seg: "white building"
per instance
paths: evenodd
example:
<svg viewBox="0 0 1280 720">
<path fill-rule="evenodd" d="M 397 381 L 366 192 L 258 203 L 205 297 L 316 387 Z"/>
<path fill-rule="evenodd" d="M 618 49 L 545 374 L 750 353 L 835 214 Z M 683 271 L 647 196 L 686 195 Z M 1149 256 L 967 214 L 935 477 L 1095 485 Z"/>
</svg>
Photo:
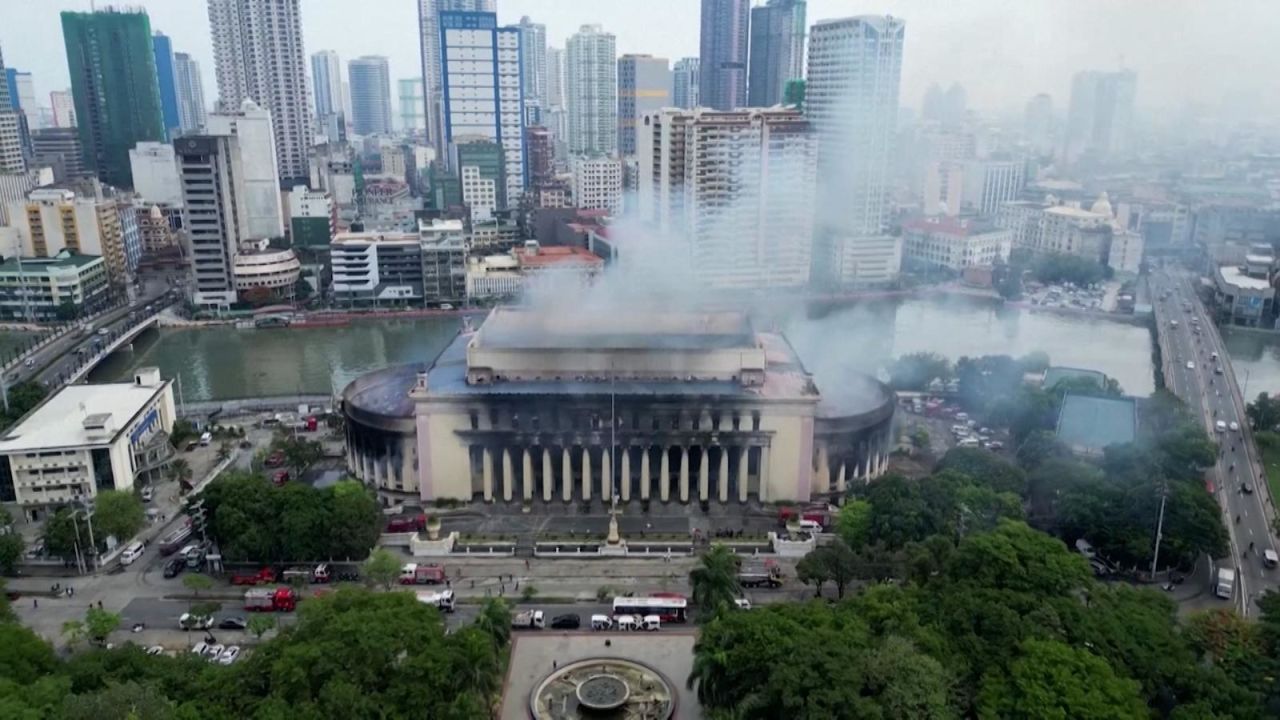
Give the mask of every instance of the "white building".
<svg viewBox="0 0 1280 720">
<path fill-rule="evenodd" d="M 232 135 L 188 136 L 178 139 L 175 144 L 183 193 L 186 229 L 191 257 L 191 300 L 195 305 L 215 309 L 224 309 L 238 301 L 233 270 L 240 243 L 250 239 L 243 222 L 247 215 L 243 186 L 240 150 L 237 137 Z"/>
<path fill-rule="evenodd" d="M 473 222 L 482 223 L 492 221 L 497 205 L 497 190 L 493 179 L 482 177 L 479 167 L 468 165 L 462 167 L 460 179 L 463 203 L 469 208 Z"/>
<path fill-rule="evenodd" d="M 168 436 L 176 417 L 171 381 L 162 380 L 158 368 L 141 368 L 135 372 L 133 382 L 69 385 L 56 392 L 0 437 L 0 502 L 17 504 L 27 521 L 43 521 L 60 506 L 90 502 L 101 490 L 131 490 L 140 478 L 161 468 L 169 460 Z"/>
<path fill-rule="evenodd" d="M 816 22 L 810 32 L 805 111 L 819 136 L 819 212 L 813 263 L 817 281 L 826 284 L 880 284 L 893 281 L 899 272 L 901 245 L 886 234 L 891 177 L 890 158 L 896 128 L 905 27 L 902 20 L 888 16 L 860 16 Z"/>
<path fill-rule="evenodd" d="M 937 161 L 930 163 L 926 172 L 922 202 L 923 211 L 928 215 L 945 214 L 954 216 L 961 213 L 994 216 L 1004 204 L 1015 200 L 1025 183 L 1025 164 L 1015 160 L 973 159 L 961 161 Z"/>
<path fill-rule="evenodd" d="M 295 186 L 289 195 L 290 231 L 291 244 L 295 247 L 317 247 L 328 246 L 337 231 L 336 222 L 336 209 L 332 194 L 322 190 L 310 190 L 305 186 Z"/>
<path fill-rule="evenodd" d="M 603 156 L 577 156 L 572 161 L 572 193 L 575 207 L 587 209 L 604 209 L 615 215 L 621 212 L 623 196 L 623 164 L 620 159 Z"/>
<path fill-rule="evenodd" d="M 672 103 L 675 107 L 686 109 L 695 109 L 699 104 L 700 72 L 700 59 L 695 57 L 687 57 L 679 59 L 673 66 L 673 80 Z"/>
<path fill-rule="evenodd" d="M 337 53 L 331 50 L 323 50 L 310 55 L 315 114 L 316 118 L 322 120 L 330 116 L 343 113 L 344 104 L 343 93 L 343 85 L 340 59 Z"/>
<path fill-rule="evenodd" d="M 108 271 L 104 259 L 99 256 L 62 252 L 50 258 L 26 258 L 10 257 L 0 263 L 0 318 L 23 321 L 50 320 L 65 320 L 59 316 L 65 306 L 73 306 L 76 312 L 83 315 L 105 308 L 109 301 Z M 0 226 L 0 240 L 4 239 L 6 228 Z"/>
<path fill-rule="evenodd" d="M 177 93 L 180 129 L 184 132 L 193 132 L 204 126 L 207 117 L 201 72 L 198 62 L 185 53 L 175 53 L 175 81 Z M 74 125 L 74 105 L 72 107 L 71 125 Z M 55 119 L 58 115 L 57 104 L 55 100 Z"/>
<path fill-rule="evenodd" d="M 389 64 L 387 58 L 382 56 L 362 56 L 348 62 L 348 85 L 352 114 L 348 119 L 348 130 L 355 135 L 363 136 L 392 133 L 392 113 Z"/>
<path fill-rule="evenodd" d="M 293 299 L 294 290 L 301 273 L 301 264 L 293 249 L 270 249 L 266 247 L 266 241 L 259 241 L 255 249 L 242 248 L 234 258 L 233 273 L 237 294 L 242 297 L 247 293 L 266 291 L 275 297 L 283 299 Z"/>
<path fill-rule="evenodd" d="M 141 142 L 129 151 L 130 164 L 134 182 L 134 189 L 141 197 L 150 202 L 180 207 L 182 202 L 181 189 L 178 179 L 176 157 L 172 145 L 167 143 Z"/>
<path fill-rule="evenodd" d="M 66 250 L 80 254 L 102 256 L 106 262 L 112 285 L 123 286 L 128 284 L 141 247 L 127 248 L 126 242 L 141 243 L 135 229 L 132 237 L 126 237 L 119 206 L 115 200 L 78 197 L 72 190 L 45 188 L 31 191 L 27 199 L 9 202 L 7 213 L 10 223 L 16 230 L 24 257 L 51 258 Z"/>
<path fill-rule="evenodd" d="M 429 303 L 458 303 L 466 298 L 467 254 L 468 244 L 463 220 L 449 220 L 433 219 L 419 221 L 419 233 L 422 263 L 423 299 Z"/>
<path fill-rule="evenodd" d="M 425 101 L 423 90 L 423 83 L 421 77 L 403 78 L 397 81 L 399 129 L 407 134 L 419 133 L 426 130 Z M 424 162 L 420 167 L 426 167 Z M 429 149 L 424 147 L 424 151 Z"/>
<path fill-rule="evenodd" d="M 418 0 L 418 11 L 420 50 L 426 107 L 428 141 L 437 151 L 438 156 L 443 157 L 448 154 L 446 150 L 444 112 L 439 14 L 446 11 L 463 11 L 496 13 L 496 0 Z"/>
<path fill-rule="evenodd" d="M 284 235 L 283 214 L 281 195 L 281 176 L 278 166 L 271 112 L 246 99 L 238 112 L 225 112 L 208 115 L 205 134 L 236 136 L 240 160 L 236 191 L 243 194 L 245 215 L 240 221 L 244 238 L 249 239 L 280 237 Z"/>
<path fill-rule="evenodd" d="M 612 34 L 604 32 L 600 25 L 583 25 L 578 32 L 568 39 L 565 53 L 566 75 L 566 96 L 568 115 L 568 145 L 571 154 L 614 154 L 618 150 L 616 37 Z"/>
<path fill-rule="evenodd" d="M 1087 210 L 1076 204 L 1064 204 L 1051 195 L 1042 203 L 1019 201 L 1004 203 L 996 219 L 998 225 L 1011 231 L 1014 244 L 1038 253 L 1057 253 L 1074 255 L 1107 265 L 1117 272 L 1137 274 L 1144 252 L 1144 241 L 1142 236 L 1125 228 L 1119 221 L 1105 192 Z"/>
<path fill-rule="evenodd" d="M 473 299 L 496 298 L 517 296 L 523 289 L 524 281 L 520 271 L 519 262 L 514 255 L 504 254 L 470 258 L 466 276 L 467 297 Z"/>
<path fill-rule="evenodd" d="M 542 107 L 546 107 L 547 64 L 546 25 L 539 23 L 535 23 L 527 16 L 522 16 L 517 27 L 520 33 L 521 60 L 525 101 Z"/>
<path fill-rule="evenodd" d="M 1009 230 L 997 228 L 989 222 L 943 216 L 935 216 L 903 222 L 903 260 L 914 265 L 944 268 L 958 272 L 970 267 L 988 267 L 1007 260 L 1012 244 L 1012 234 Z"/>
<path fill-rule="evenodd" d="M 69 128 L 76 127 L 76 121 L 74 99 L 69 89 L 64 91 L 54 91 L 50 93 L 50 102 L 54 127 L 63 128 Z M 179 58 L 177 53 L 175 59 Z"/>
<path fill-rule="evenodd" d="M 300 0 L 207 0 L 213 46 L 220 112 L 235 112 L 247 98 L 269 112 L 272 122 L 278 173 L 283 182 L 278 188 L 306 182 L 308 175 L 308 154 L 311 144 L 309 87 L 301 21 Z"/>
<path fill-rule="evenodd" d="M 789 287 L 807 284 L 810 275 L 818 160 L 816 139 L 806 118 L 794 109 L 748 109 L 724 112 L 702 108 L 690 111 L 670 108 L 644 118 L 639 143 L 638 211 L 640 218 L 666 235 L 684 238 L 690 251 L 687 258 L 671 259 L 686 265 L 713 287 L 735 288 Z"/>
<path fill-rule="evenodd" d="M 381 232 L 362 232 L 357 233 L 340 233 L 331 243 L 330 254 L 333 277 L 331 288 L 336 301 L 347 303 L 394 304 L 422 300 L 422 271 L 419 233 Z"/>
</svg>

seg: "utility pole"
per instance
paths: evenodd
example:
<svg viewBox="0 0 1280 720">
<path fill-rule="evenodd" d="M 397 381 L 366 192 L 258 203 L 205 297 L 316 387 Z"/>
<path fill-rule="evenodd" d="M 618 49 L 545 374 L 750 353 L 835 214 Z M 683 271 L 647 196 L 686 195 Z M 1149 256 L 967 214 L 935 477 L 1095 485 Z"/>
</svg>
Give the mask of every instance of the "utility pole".
<svg viewBox="0 0 1280 720">
<path fill-rule="evenodd" d="M 1151 574 L 1153 581 L 1157 568 L 1159 551 L 1162 538 L 1162 530 L 1167 494 L 1167 484 L 1162 487 L 1161 501 L 1154 547 L 1152 564 L 1151 569 Z"/>
</svg>

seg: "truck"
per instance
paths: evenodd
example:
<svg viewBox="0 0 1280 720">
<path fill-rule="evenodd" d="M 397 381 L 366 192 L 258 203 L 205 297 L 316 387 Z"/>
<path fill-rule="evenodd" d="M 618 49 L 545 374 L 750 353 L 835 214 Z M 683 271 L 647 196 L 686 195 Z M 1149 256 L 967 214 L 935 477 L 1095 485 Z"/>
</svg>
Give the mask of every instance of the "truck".
<svg viewBox="0 0 1280 720">
<path fill-rule="evenodd" d="M 160 553 L 165 556 L 171 555 L 186 545 L 192 534 L 189 517 L 182 525 L 172 531 L 160 540 Z"/>
<path fill-rule="evenodd" d="M 782 526 L 793 520 L 809 520 L 817 523 L 825 528 L 829 524 L 831 516 L 830 508 L 825 505 L 811 505 L 802 508 L 790 507 L 783 507 L 779 509 L 779 521 Z"/>
<path fill-rule="evenodd" d="M 783 579 L 781 570 L 774 560 L 754 561 L 749 560 L 743 564 L 738 573 L 739 584 L 743 587 L 765 587 L 776 588 L 782 585 Z"/>
<path fill-rule="evenodd" d="M 247 586 L 254 586 L 276 582 L 276 576 L 274 570 L 269 567 L 264 567 L 253 573 L 236 573 L 231 576 L 231 585 Z"/>
<path fill-rule="evenodd" d="M 1220 598 L 1225 599 L 1231 599 L 1233 595 L 1235 579 L 1235 570 L 1232 568 L 1219 568 L 1217 572 L 1217 580 L 1215 588 L 1215 595 Z"/>
<path fill-rule="evenodd" d="M 452 613 L 455 609 L 455 604 L 454 595 L 452 590 L 437 591 L 439 592 L 427 591 L 420 591 L 416 593 L 417 600 L 425 604 L 435 607 L 445 613 Z"/>
<path fill-rule="evenodd" d="M 295 611 L 298 597 L 291 588 L 280 587 L 275 589 L 267 588 L 254 588 L 246 591 L 244 598 L 244 610 L 258 612 L 290 612 Z"/>
<path fill-rule="evenodd" d="M 308 566 L 288 568 L 281 575 L 281 581 L 290 582 L 296 579 L 306 583 L 317 584 L 329 583 L 330 579 L 330 571 L 327 563 L 323 563 L 315 566 Z"/>
<path fill-rule="evenodd" d="M 268 456 L 264 462 L 265 467 L 270 468 L 278 468 L 283 466 L 285 462 L 285 453 L 281 450 L 275 450 Z"/>
<path fill-rule="evenodd" d="M 435 564 L 425 564 L 409 563 L 402 566 L 398 582 L 403 585 L 416 584 L 443 584 L 446 579 L 445 567 Z"/>
<path fill-rule="evenodd" d="M 426 523 L 425 515 L 419 514 L 410 516 L 393 518 L 388 522 L 385 532 L 390 533 L 421 532 L 425 527 Z"/>
<path fill-rule="evenodd" d="M 528 610 L 517 613 L 512 616 L 511 628 L 515 629 L 545 629 L 545 619 L 543 611 L 539 610 Z"/>
</svg>

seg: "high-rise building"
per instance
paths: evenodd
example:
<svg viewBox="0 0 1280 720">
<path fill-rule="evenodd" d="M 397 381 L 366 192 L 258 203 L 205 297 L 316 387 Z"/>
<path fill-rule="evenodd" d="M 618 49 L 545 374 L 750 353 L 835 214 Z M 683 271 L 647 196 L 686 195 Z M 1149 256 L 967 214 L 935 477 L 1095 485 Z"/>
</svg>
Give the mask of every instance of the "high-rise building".
<svg viewBox="0 0 1280 720">
<path fill-rule="evenodd" d="M 744 289 L 803 286 L 810 279 L 817 171 L 817 143 L 808 119 L 794 109 L 745 109 L 733 111 L 667 109 L 644 118 L 639 144 L 638 214 L 665 235 L 683 239 L 689 255 L 669 259 L 692 268 L 695 275 L 712 287 Z"/>
<path fill-rule="evenodd" d="M 921 115 L 923 120 L 947 126 L 955 126 L 960 125 L 964 122 L 967 111 L 967 94 L 963 87 L 957 83 L 953 83 L 948 89 L 943 90 L 941 86 L 934 83 L 927 90 L 922 103 Z"/>
<path fill-rule="evenodd" d="M 306 61 L 301 25 L 300 0 L 208 0 L 220 110 L 235 112 L 247 98 L 269 112 L 273 120 L 274 139 L 282 190 L 309 181 L 308 155 L 312 142 Z"/>
<path fill-rule="evenodd" d="M 344 112 L 343 94 L 343 85 L 339 55 L 331 50 L 323 50 L 311 55 L 312 84 L 314 93 L 314 104 L 316 117 L 322 127 L 325 117 Z"/>
<path fill-rule="evenodd" d="M 78 130 L 74 127 L 58 127 L 39 130 L 32 132 L 33 157 L 32 167 L 48 167 L 53 169 L 55 181 L 61 182 L 84 175 L 83 155 Z"/>
<path fill-rule="evenodd" d="M 529 187 L 534 187 L 551 179 L 554 174 L 554 161 L 555 157 L 553 136 L 548 128 L 540 126 L 526 127 L 526 142 L 528 153 Z"/>
<path fill-rule="evenodd" d="M 94 171 L 103 182 L 120 187 L 132 187 L 128 151 L 139 142 L 164 140 L 165 132 L 149 18 L 144 11 L 107 10 L 87 13 L 63 12 L 61 18 L 85 166 Z"/>
<path fill-rule="evenodd" d="M 425 102 L 423 92 L 423 82 L 421 77 L 401 79 L 397 80 L 399 107 L 399 129 L 407 133 L 417 133 L 426 130 Z"/>
<path fill-rule="evenodd" d="M 1054 119 L 1052 98 L 1047 94 L 1041 93 L 1032 97 L 1027 103 L 1024 116 L 1024 132 L 1029 145 L 1037 155 L 1052 155 L 1053 147 Z"/>
<path fill-rule="evenodd" d="M 806 2 L 802 0 L 769 0 L 767 5 L 751 8 L 748 104 L 753 107 L 769 107 L 782 102 L 787 81 L 803 77 L 806 26 Z"/>
<path fill-rule="evenodd" d="M 500 194 L 512 207 L 517 204 L 526 185 L 526 154 L 522 110 L 524 106 L 520 62 L 520 30 L 515 26 L 499 27 L 494 12 L 449 12 L 439 13 L 442 61 L 441 68 L 442 86 L 445 90 L 443 107 L 446 141 L 451 146 L 465 139 L 481 139 L 495 143 L 502 148 L 505 180 Z M 451 165 L 461 176 L 460 165 Z M 478 62 L 471 59 L 479 57 L 488 61 Z"/>
<path fill-rule="evenodd" d="M 619 152 L 624 156 L 633 156 L 636 151 L 636 137 L 637 129 L 644 116 L 671 105 L 672 74 L 667 59 L 648 55 L 628 54 L 618 58 L 617 84 L 618 108 L 618 138 Z"/>
<path fill-rule="evenodd" d="M 1131 127 L 1136 89 L 1136 74 L 1128 69 L 1115 72 L 1087 71 L 1077 73 L 1073 78 L 1064 142 L 1064 159 L 1070 164 L 1087 154 L 1098 159 L 1106 159 L 1129 150 L 1131 141 Z"/>
<path fill-rule="evenodd" d="M 11 175 L 24 173 L 26 168 L 21 131 L 19 112 L 13 109 L 11 95 L 7 81 L 7 72 L 4 66 L 3 55 L 0 51 L 0 89 L 0 174 Z"/>
<path fill-rule="evenodd" d="M 478 136 L 459 138 L 452 144 L 452 167 L 456 167 L 461 187 L 461 200 L 468 208 L 473 223 L 491 222 L 496 211 L 508 207 L 507 187 L 504 180 L 507 176 L 504 166 L 505 160 L 503 147 L 489 139 Z"/>
<path fill-rule="evenodd" d="M 181 127 L 179 114 L 175 56 L 170 38 L 162 33 L 156 32 L 152 39 L 164 126 L 168 137 L 173 137 Z"/>
<path fill-rule="evenodd" d="M 714 109 L 730 110 L 747 105 L 749 18 L 749 0 L 702 0 L 700 34 L 700 104 Z"/>
<path fill-rule="evenodd" d="M 41 188 L 32 191 L 27 199 L 9 203 L 8 214 L 11 222 L 16 229 L 24 257 L 55 258 L 63 249 L 86 255 L 100 255 L 105 259 L 111 284 L 121 287 L 128 285 L 140 253 L 140 237 L 134 222 L 132 235 L 126 234 L 117 200 L 78 196 L 68 189 Z"/>
<path fill-rule="evenodd" d="M 616 39 L 613 34 L 604 32 L 600 25 L 585 25 L 568 39 L 566 50 L 566 90 L 569 127 L 567 140 L 570 152 L 574 154 L 611 154 L 617 151 L 617 86 Z"/>
<path fill-rule="evenodd" d="M 292 247 L 317 248 L 327 248 L 337 231 L 337 209 L 331 194 L 321 190 L 310 190 L 305 186 L 298 186 L 291 191 L 289 201 L 290 227 L 290 239 Z"/>
<path fill-rule="evenodd" d="M 244 203 L 239 212 L 238 228 L 244 240 L 256 240 L 283 237 L 284 225 L 279 173 L 276 161 L 274 124 L 270 112 L 246 99 L 236 112 L 221 112 L 208 115 L 205 134 L 233 136 L 237 141 L 235 147 L 239 155 L 234 192 Z"/>
<path fill-rule="evenodd" d="M 350 61 L 348 65 L 348 78 L 351 95 L 352 113 L 348 129 L 357 135 L 389 134 L 392 129 L 392 115 L 390 93 L 389 65 L 386 56 L 364 56 Z"/>
<path fill-rule="evenodd" d="M 1021 160 L 984 158 L 961 160 L 941 160 L 930 163 L 925 172 L 922 206 L 925 215 L 976 215 L 993 218 L 1004 203 L 1015 200 L 1024 186 L 1025 165 Z"/>
<path fill-rule="evenodd" d="M 575 157 L 571 165 L 573 202 L 576 208 L 605 210 L 612 214 L 620 213 L 622 209 L 623 193 L 623 160 L 600 155 Z"/>
<path fill-rule="evenodd" d="M 700 58 L 687 57 L 679 60 L 675 63 L 673 74 L 673 90 L 672 103 L 674 107 L 686 109 L 694 109 L 700 105 L 699 91 L 700 87 Z"/>
<path fill-rule="evenodd" d="M 203 126 L 207 118 L 201 71 L 198 62 L 185 53 L 174 53 L 180 129 L 184 132 L 196 131 Z"/>
<path fill-rule="evenodd" d="M 50 103 L 53 126 L 59 128 L 75 128 L 76 122 L 74 100 L 70 90 L 50 92 Z"/>
<path fill-rule="evenodd" d="M 239 224 L 245 216 L 244 194 L 236 191 L 239 180 L 241 155 L 236 137 L 232 135 L 186 135 L 175 142 L 186 214 L 185 227 L 191 252 L 192 302 L 202 307 L 225 308 L 237 301 L 234 273 L 234 264 L 240 242 L 248 239 Z"/>
<path fill-rule="evenodd" d="M 425 112 L 427 120 L 427 140 L 437 150 L 437 157 L 443 157 L 447 154 L 444 113 L 444 87 L 442 83 L 440 13 L 450 11 L 496 13 L 496 0 L 418 0 L 418 12 L 422 74 L 424 82 Z"/>
<path fill-rule="evenodd" d="M 23 111 L 28 117 L 31 129 L 38 128 L 38 107 L 35 93 L 32 73 L 6 67 L 3 74 L 7 85 L 11 109 Z"/>
<path fill-rule="evenodd" d="M 546 95 L 547 77 L 547 58 L 546 29 L 545 25 L 532 22 L 528 16 L 522 16 L 518 25 L 520 36 L 520 50 L 525 103 L 535 103 L 543 107 L 548 107 Z"/>
<path fill-rule="evenodd" d="M 182 202 L 181 188 L 179 183 L 176 157 L 172 145 L 165 143 L 145 142 L 139 144 L 129 152 L 135 192 L 148 202 L 180 207 Z"/>
<path fill-rule="evenodd" d="M 905 26 L 902 20 L 888 16 L 860 16 L 820 21 L 810 29 L 805 109 L 818 135 L 820 190 L 813 262 L 815 281 L 825 284 L 877 284 L 893 281 L 901 270 L 901 242 L 886 232 L 890 183 L 890 155 L 896 129 Z"/>
<path fill-rule="evenodd" d="M 544 103 L 546 108 L 562 108 L 566 106 L 565 87 L 566 81 L 565 77 L 564 50 L 559 48 L 547 47 L 546 52 L 546 81 Z"/>
</svg>

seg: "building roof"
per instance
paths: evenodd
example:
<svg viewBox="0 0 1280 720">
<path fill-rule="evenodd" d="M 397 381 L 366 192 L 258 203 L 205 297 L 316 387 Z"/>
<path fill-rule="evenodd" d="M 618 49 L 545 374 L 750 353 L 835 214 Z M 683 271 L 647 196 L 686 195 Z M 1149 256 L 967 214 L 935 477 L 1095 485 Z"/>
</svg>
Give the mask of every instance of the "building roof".
<svg viewBox="0 0 1280 720">
<path fill-rule="evenodd" d="M 630 310 L 624 313 L 602 311 L 575 313 L 569 315 L 500 306 L 488 316 L 476 340 L 477 346 L 507 349 L 568 349 L 621 350 L 654 349 L 709 350 L 736 347 L 755 348 L 758 340 L 746 315 L 734 312 L 678 313 L 660 313 Z"/>
<path fill-rule="evenodd" d="M 1136 436 L 1137 422 L 1136 403 L 1133 398 L 1094 397 L 1068 394 L 1064 398 L 1058 421 L 1057 438 L 1075 451 L 1093 454 L 1099 453 L 1107 446 L 1132 442 Z"/>
<path fill-rule="evenodd" d="M 985 219 L 955 217 L 951 216 L 939 215 L 913 218 L 903 222 L 902 227 L 904 231 L 913 231 L 966 237 L 1004 231 Z"/>
<path fill-rule="evenodd" d="M 1062 205 L 1047 208 L 1045 212 L 1075 219 L 1100 220 L 1104 220 L 1109 219 L 1109 216 L 1104 215 L 1080 208 Z"/>
<path fill-rule="evenodd" d="M 0 437 L 0 454 L 43 449 L 106 445 L 167 385 L 167 381 L 157 385 L 139 385 L 132 382 L 101 384 L 70 385 L 65 387 L 46 400 Z M 105 422 L 103 416 L 109 416 L 114 431 L 108 436 L 88 432 L 87 427 Z"/>
<path fill-rule="evenodd" d="M 1106 387 L 1106 374 L 1095 370 L 1056 366 L 1047 369 L 1041 385 L 1046 389 L 1051 389 L 1059 382 L 1063 380 L 1088 379 L 1094 381 L 1098 388 Z"/>
<path fill-rule="evenodd" d="M 29 275 L 46 274 L 50 271 L 76 269 L 103 261 L 102 256 L 67 253 L 61 253 L 53 258 L 21 258 L 21 270 L 23 274 Z M 18 257 L 9 257 L 0 263 L 0 273 L 19 273 Z"/>
<path fill-rule="evenodd" d="M 522 268 L 533 270 L 551 269 L 560 266 L 579 266 L 584 265 L 603 266 L 603 259 L 587 250 L 572 246 L 548 246 L 550 247 L 524 248 L 516 248 L 514 252 L 519 263 Z"/>
<path fill-rule="evenodd" d="M 1258 278 L 1247 275 L 1242 269 L 1236 266 L 1220 266 L 1218 270 L 1224 282 L 1227 284 L 1245 289 L 1256 290 L 1266 290 L 1271 288 L 1270 282 L 1265 278 Z"/>
</svg>

